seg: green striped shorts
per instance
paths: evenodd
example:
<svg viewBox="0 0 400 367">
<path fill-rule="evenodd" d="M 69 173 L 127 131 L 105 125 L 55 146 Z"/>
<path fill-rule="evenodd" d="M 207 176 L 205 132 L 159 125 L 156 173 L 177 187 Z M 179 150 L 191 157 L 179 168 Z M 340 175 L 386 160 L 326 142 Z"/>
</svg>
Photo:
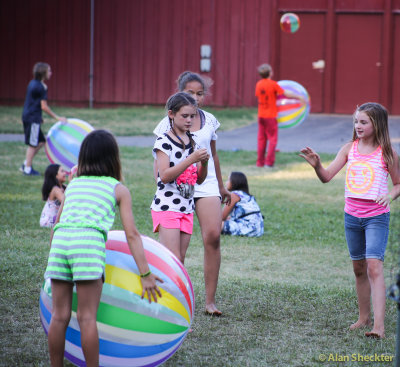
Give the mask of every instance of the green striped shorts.
<svg viewBox="0 0 400 367">
<path fill-rule="evenodd" d="M 93 228 L 64 228 L 60 227 L 54 232 L 45 275 L 45 279 L 51 278 L 71 282 L 104 278 L 105 264 L 105 242 L 103 233 Z"/>
</svg>

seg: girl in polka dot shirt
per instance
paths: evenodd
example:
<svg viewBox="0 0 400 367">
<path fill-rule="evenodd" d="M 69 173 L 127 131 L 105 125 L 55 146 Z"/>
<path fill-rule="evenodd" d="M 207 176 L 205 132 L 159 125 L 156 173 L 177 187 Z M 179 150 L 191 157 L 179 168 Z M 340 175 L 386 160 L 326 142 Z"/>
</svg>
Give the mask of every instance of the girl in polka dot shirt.
<svg viewBox="0 0 400 367">
<path fill-rule="evenodd" d="M 209 156 L 206 148 L 196 149 L 196 145 L 189 131 L 197 111 L 196 101 L 187 93 L 180 92 L 175 94 L 168 99 L 166 107 L 170 124 L 170 130 L 156 139 L 153 150 L 153 155 L 157 163 L 157 189 L 151 205 L 154 232 L 159 232 L 160 242 L 175 254 L 183 263 L 190 240 L 193 228 L 193 221 L 194 201 L 193 196 L 195 183 L 201 184 L 207 176 L 207 167 Z"/>
</svg>

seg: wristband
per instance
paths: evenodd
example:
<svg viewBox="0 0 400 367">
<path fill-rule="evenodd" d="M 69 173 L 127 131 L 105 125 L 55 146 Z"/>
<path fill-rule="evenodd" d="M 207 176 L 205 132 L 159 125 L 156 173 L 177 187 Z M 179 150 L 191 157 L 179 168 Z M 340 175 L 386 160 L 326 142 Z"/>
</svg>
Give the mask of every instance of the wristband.
<svg viewBox="0 0 400 367">
<path fill-rule="evenodd" d="M 388 194 L 388 196 L 390 199 L 390 203 L 392 203 L 393 199 L 390 194 L 389 196 Z"/>
<path fill-rule="evenodd" d="M 140 274 L 140 277 L 143 278 L 144 278 L 150 275 L 151 273 L 150 269 L 149 271 L 143 274 Z"/>
</svg>

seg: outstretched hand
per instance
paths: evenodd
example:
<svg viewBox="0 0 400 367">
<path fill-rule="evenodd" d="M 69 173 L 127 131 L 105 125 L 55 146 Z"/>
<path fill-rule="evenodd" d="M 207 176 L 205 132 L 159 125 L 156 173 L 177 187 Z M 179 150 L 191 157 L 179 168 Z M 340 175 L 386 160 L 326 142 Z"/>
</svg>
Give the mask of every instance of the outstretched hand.
<svg viewBox="0 0 400 367">
<path fill-rule="evenodd" d="M 163 280 L 161 279 L 157 276 L 152 273 L 151 274 L 145 277 L 141 278 L 142 288 L 142 292 L 141 299 L 142 297 L 142 300 L 147 292 L 148 299 L 150 304 L 153 296 L 154 302 L 157 302 L 157 294 L 161 299 L 162 295 L 161 292 L 156 283 L 156 280 L 163 284 Z"/>
<path fill-rule="evenodd" d="M 310 147 L 306 147 L 301 150 L 301 154 L 299 154 L 299 156 L 304 158 L 313 168 L 315 168 L 321 164 L 320 160 L 320 156 L 311 148 Z"/>
</svg>

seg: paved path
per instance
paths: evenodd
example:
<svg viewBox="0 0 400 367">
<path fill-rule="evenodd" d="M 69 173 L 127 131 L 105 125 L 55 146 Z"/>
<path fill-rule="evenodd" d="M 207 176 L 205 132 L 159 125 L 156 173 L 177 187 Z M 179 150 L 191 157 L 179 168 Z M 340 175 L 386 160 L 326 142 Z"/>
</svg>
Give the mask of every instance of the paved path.
<svg viewBox="0 0 400 367">
<path fill-rule="evenodd" d="M 329 153 L 337 153 L 341 146 L 352 138 L 352 115 L 329 115 L 311 114 L 303 124 L 294 128 L 284 129 L 279 129 L 278 149 L 283 152 L 297 152 L 305 146 L 309 146 L 318 152 Z M 219 139 L 217 142 L 218 149 L 228 150 L 233 149 L 256 150 L 257 142 L 257 123 L 235 130 L 218 133 Z M 389 118 L 389 126 L 392 143 L 397 151 L 400 152 L 400 116 L 395 116 Z"/>
<path fill-rule="evenodd" d="M 352 136 L 352 115 L 346 115 L 311 114 L 303 124 L 294 128 L 286 129 L 279 129 L 279 135 L 278 148 L 283 152 L 297 152 L 302 148 L 306 146 L 310 146 L 318 152 L 325 153 L 336 153 L 344 143 L 350 140 Z M 229 131 L 222 131 L 218 132 L 217 148 L 220 150 L 246 150 L 255 151 L 257 147 L 257 122 L 245 127 Z M 154 136 L 130 136 L 128 137 L 117 137 L 118 143 L 122 146 L 152 147 L 154 143 Z M 389 126 L 392 143 L 397 151 L 400 153 L 400 116 L 390 116 L 389 121 Z M 14 141 L 23 142 L 23 134 L 0 134 L 0 142 L 5 141 Z"/>
</svg>

